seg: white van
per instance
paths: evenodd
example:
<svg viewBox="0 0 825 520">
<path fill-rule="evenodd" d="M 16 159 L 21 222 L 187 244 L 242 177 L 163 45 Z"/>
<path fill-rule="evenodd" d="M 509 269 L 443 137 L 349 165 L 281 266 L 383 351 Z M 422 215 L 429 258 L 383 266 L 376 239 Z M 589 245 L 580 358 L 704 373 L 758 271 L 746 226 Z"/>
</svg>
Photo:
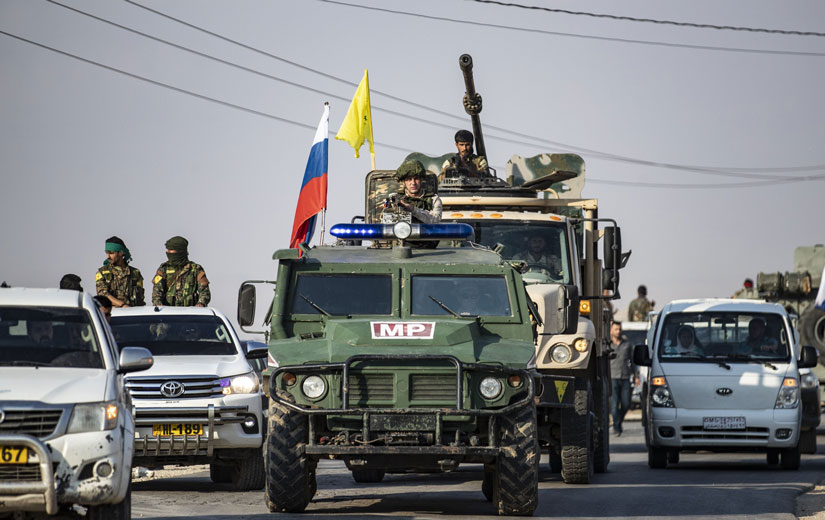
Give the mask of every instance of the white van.
<svg viewBox="0 0 825 520">
<path fill-rule="evenodd" d="M 785 310 L 778 304 L 753 301 L 717 299 L 671 301 L 662 311 L 651 334 L 653 345 L 636 347 L 634 353 L 635 364 L 650 367 L 647 384 L 646 407 L 646 439 L 648 446 L 648 463 L 651 468 L 662 468 L 678 462 L 682 450 L 746 451 L 764 451 L 769 464 L 780 464 L 784 469 L 798 469 L 800 462 L 800 437 L 801 415 L 799 368 L 815 366 L 817 359 L 816 349 L 807 346 L 803 348 Z"/>
</svg>

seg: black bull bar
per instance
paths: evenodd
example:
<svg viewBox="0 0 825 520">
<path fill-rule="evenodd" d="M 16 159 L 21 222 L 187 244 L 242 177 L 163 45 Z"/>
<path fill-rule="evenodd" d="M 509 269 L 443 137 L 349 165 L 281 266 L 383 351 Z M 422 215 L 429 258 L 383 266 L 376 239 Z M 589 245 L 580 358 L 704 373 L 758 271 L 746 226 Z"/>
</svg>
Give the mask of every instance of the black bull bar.
<svg viewBox="0 0 825 520">
<path fill-rule="evenodd" d="M 535 394 L 535 381 L 528 370 L 476 363 L 465 363 L 450 355 L 413 355 L 366 354 L 352 356 L 343 362 L 280 367 L 270 375 L 270 398 L 290 409 L 308 415 L 309 440 L 305 450 L 307 454 L 330 455 L 348 455 L 385 453 L 402 454 L 414 454 L 495 455 L 500 451 L 495 444 L 496 418 L 528 405 L 532 405 Z M 431 407 L 413 408 L 365 408 L 349 406 L 349 377 L 352 364 L 361 361 L 449 361 L 456 369 L 456 408 L 435 408 Z M 371 430 L 391 428 L 398 416 L 423 416 L 431 420 L 421 422 L 435 430 L 433 446 L 324 445 L 316 445 L 313 417 L 318 415 L 360 415 L 362 419 L 362 439 L 364 443 L 369 442 Z M 307 408 L 281 398 L 276 391 L 276 382 L 280 374 L 287 372 L 296 374 L 333 372 L 342 371 L 342 407 L 337 409 L 325 408 Z M 471 409 L 463 408 L 464 372 L 476 372 L 494 375 L 504 378 L 514 375 L 519 375 L 526 386 L 526 396 L 504 407 Z M 444 416 L 455 416 L 490 417 L 488 424 L 488 446 L 462 446 L 442 444 L 441 439 Z"/>
</svg>

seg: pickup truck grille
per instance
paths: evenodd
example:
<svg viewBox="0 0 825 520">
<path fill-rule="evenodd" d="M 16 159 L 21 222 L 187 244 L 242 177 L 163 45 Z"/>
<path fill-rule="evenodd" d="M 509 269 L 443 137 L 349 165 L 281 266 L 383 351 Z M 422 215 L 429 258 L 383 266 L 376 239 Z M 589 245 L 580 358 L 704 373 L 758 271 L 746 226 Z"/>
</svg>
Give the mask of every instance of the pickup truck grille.
<svg viewBox="0 0 825 520">
<path fill-rule="evenodd" d="M 41 481 L 40 464 L 16 464 L 14 465 L 4 465 L 0 466 L 0 482 L 12 482 Z"/>
<path fill-rule="evenodd" d="M 60 420 L 62 414 L 62 410 L 4 410 L 5 419 L 0 424 L 0 434 L 25 434 L 40 438 L 45 438 L 52 434 L 55 430 Z"/>
<path fill-rule="evenodd" d="M 187 399 L 220 397 L 222 394 L 221 379 L 213 375 L 198 375 L 194 376 L 179 376 L 131 377 L 127 379 L 126 386 L 133 400 L 148 399 L 160 400 L 167 399 Z M 165 383 L 178 383 L 183 385 L 183 393 L 176 395 L 163 392 Z"/>
</svg>

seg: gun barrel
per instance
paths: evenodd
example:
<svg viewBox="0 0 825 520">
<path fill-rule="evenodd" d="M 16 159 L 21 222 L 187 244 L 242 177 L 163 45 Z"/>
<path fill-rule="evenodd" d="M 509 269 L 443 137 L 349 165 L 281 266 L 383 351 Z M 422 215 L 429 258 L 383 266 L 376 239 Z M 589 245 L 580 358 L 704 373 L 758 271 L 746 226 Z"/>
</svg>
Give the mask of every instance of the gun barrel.
<svg viewBox="0 0 825 520">
<path fill-rule="evenodd" d="M 472 70 L 473 66 L 473 61 L 471 55 L 467 54 L 462 54 L 459 58 L 459 65 L 462 71 L 464 79 L 467 98 L 472 102 L 477 94 L 475 88 Z M 486 156 L 486 150 L 483 137 L 482 128 L 479 115 L 481 110 L 480 104 L 477 109 L 472 109 L 465 103 L 465 110 L 471 118 L 475 141 L 476 153 L 482 156 Z"/>
</svg>

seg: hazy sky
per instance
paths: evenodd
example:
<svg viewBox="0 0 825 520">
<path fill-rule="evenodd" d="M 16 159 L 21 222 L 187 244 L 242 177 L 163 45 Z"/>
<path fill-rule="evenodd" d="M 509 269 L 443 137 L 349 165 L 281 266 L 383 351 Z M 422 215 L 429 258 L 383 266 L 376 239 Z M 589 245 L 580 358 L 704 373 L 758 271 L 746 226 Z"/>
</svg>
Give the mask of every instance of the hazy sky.
<svg viewBox="0 0 825 520">
<path fill-rule="evenodd" d="M 825 242 L 822 220 L 825 191 L 825 38 L 665 25 L 528 10 L 465 0 L 221 1 L 95 0 L 59 2 L 124 27 L 117 27 L 45 0 L 4 0 L 0 5 L 0 30 L 54 50 L 0 34 L 0 174 L 2 178 L 0 278 L 16 286 L 55 286 L 63 273 L 76 272 L 90 291 L 107 236 L 123 237 L 148 282 L 164 257 L 164 241 L 177 233 L 190 239 L 190 258 L 204 266 L 212 283 L 213 305 L 234 317 L 238 286 L 244 279 L 275 278 L 274 250 L 287 247 L 300 183 L 324 100 L 331 105 L 330 130 L 336 133 L 365 67 L 370 71 L 378 169 L 395 169 L 410 149 L 434 155 L 453 150 L 453 131 L 471 126 L 460 104 L 465 89 L 457 61 L 465 51 L 474 57 L 476 86 L 484 100 L 483 118 L 489 162 L 501 172 L 510 156 L 588 149 L 586 196 L 600 199 L 600 216 L 616 218 L 622 227 L 624 248 L 634 251 L 622 278 L 623 308 L 643 282 L 659 307 L 674 298 L 730 295 L 747 275 L 792 269 L 794 247 Z M 513 0 L 520 3 L 605 14 L 704 24 L 825 32 L 825 3 L 814 1 L 561 1 Z M 370 168 L 368 152 L 358 160 L 346 143 L 329 139 L 329 225 L 363 213 L 363 178 Z M 666 167 L 662 163 L 706 167 L 705 173 Z M 138 6 L 142 5 L 185 22 L 188 26 Z M 385 11 L 347 6 L 342 2 L 377 7 Z M 125 27 L 180 46 L 149 39 Z"/>
</svg>

